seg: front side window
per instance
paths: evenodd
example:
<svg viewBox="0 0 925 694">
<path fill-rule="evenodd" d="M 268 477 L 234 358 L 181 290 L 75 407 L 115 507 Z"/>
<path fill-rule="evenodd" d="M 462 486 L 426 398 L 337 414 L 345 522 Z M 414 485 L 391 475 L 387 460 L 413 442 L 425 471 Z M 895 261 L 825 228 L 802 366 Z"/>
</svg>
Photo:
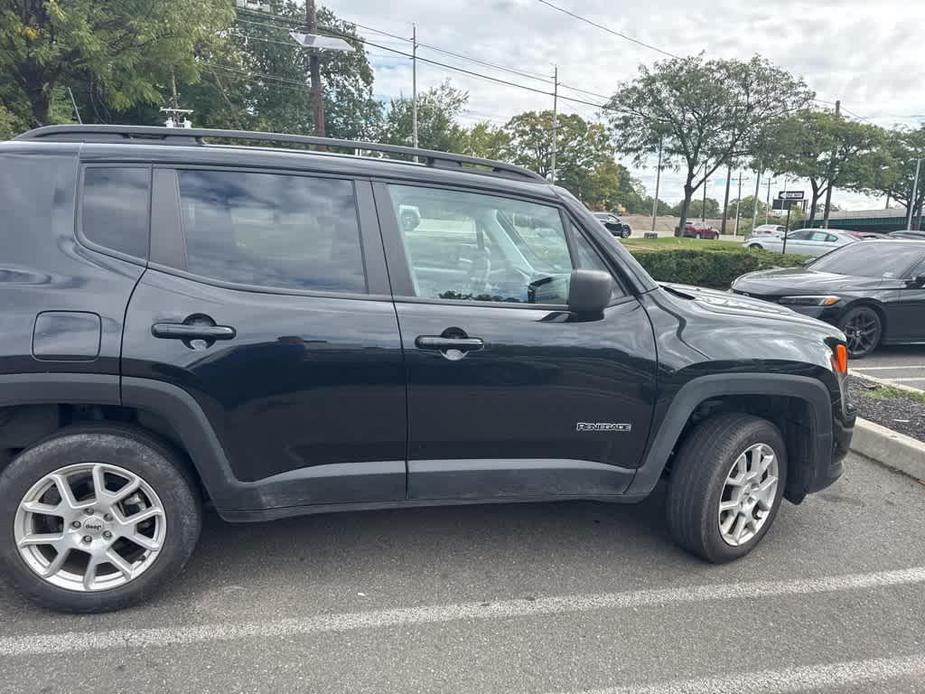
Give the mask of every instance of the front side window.
<svg viewBox="0 0 925 694">
<path fill-rule="evenodd" d="M 340 179 L 316 178 L 294 175 L 205 170 L 179 170 L 178 176 L 182 224 L 186 248 L 187 271 L 204 277 L 240 284 L 273 288 L 358 293 L 366 292 L 366 286 L 353 182 Z"/>
<path fill-rule="evenodd" d="M 81 231 L 86 239 L 105 248 L 143 259 L 147 258 L 148 249 L 150 170 L 145 167 L 95 167 L 87 167 L 84 172 L 81 206 Z"/>
<path fill-rule="evenodd" d="M 591 245 L 570 227 L 565 228 L 559 209 L 555 207 L 478 193 L 392 185 L 389 190 L 394 211 L 407 255 L 415 296 L 436 299 L 542 304 L 567 304 L 570 272 L 577 268 L 607 270 L 606 266 Z"/>
</svg>

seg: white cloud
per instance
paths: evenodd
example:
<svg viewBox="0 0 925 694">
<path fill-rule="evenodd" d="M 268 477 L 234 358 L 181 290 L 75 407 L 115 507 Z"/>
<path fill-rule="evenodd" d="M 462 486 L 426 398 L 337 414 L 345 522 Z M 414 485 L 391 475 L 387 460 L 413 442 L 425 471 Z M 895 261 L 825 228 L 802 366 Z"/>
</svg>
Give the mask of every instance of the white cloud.
<svg viewBox="0 0 925 694">
<path fill-rule="evenodd" d="M 841 99 L 846 110 L 887 126 L 899 123 L 914 125 L 925 119 L 925 92 L 922 88 L 921 26 L 925 25 L 925 3 L 921 0 L 698 0 L 651 0 L 629 3 L 606 0 L 552 0 L 568 10 L 676 54 L 706 52 L 709 56 L 747 58 L 757 52 L 805 79 L 821 100 Z M 328 0 L 325 4 L 343 18 L 409 38 L 414 21 L 420 42 L 533 73 L 551 74 L 557 62 L 562 83 L 602 94 L 611 94 L 622 81 L 634 78 L 639 64 L 649 64 L 662 55 L 588 25 L 533 0 L 405 0 L 401 3 L 378 0 Z M 447 78 L 470 93 L 468 119 L 501 123 L 522 110 L 551 108 L 551 97 L 467 76 L 440 67 L 419 63 L 419 89 L 425 89 Z M 383 99 L 411 92 L 411 62 L 371 47 L 371 57 L 376 73 L 375 93 Z M 550 84 L 463 61 L 421 47 L 419 55 L 548 91 Z M 680 179 L 670 171 L 663 175 L 662 197 L 673 201 L 679 197 Z M 380 44 L 408 51 L 408 44 L 361 29 L 361 34 Z M 834 199 L 841 205 L 864 206 L 873 202 L 860 196 L 837 192 Z M 560 108 L 592 117 L 597 109 L 563 101 Z M 654 170 L 638 170 L 646 185 L 654 188 Z M 604 100 L 564 89 L 562 94 L 597 102 Z"/>
</svg>

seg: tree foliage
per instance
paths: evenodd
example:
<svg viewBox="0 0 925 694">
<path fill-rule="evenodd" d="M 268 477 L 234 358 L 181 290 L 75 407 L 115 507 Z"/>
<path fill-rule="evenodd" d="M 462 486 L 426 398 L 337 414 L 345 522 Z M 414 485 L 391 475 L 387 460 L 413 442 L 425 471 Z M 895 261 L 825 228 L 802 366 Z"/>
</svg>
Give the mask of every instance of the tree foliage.
<svg viewBox="0 0 925 694">
<path fill-rule="evenodd" d="M 894 131 L 883 138 L 874 164 L 865 168 L 859 177 L 856 171 L 854 179 L 847 182 L 847 186 L 865 193 L 886 195 L 909 209 L 911 203 L 914 217 L 921 217 L 925 206 L 925 163 L 920 171 L 918 185 L 914 199 L 916 160 L 925 158 L 925 125 L 916 130 L 902 130 Z"/>
<path fill-rule="evenodd" d="M 861 186 L 863 182 L 871 182 L 876 172 L 884 162 L 882 148 L 885 141 L 885 132 L 876 126 L 847 120 L 829 111 L 806 109 L 790 115 L 766 131 L 756 154 L 764 166 L 777 175 L 786 174 L 808 180 L 811 188 L 808 223 L 812 222 L 822 199 L 830 189 L 843 184 Z"/>
<path fill-rule="evenodd" d="M 609 102 L 618 149 L 640 161 L 662 148 L 663 162 L 681 171 L 684 177 L 681 225 L 685 222 L 694 192 L 720 167 L 750 154 L 762 131 L 770 124 L 805 105 L 814 95 L 802 81 L 758 56 L 746 62 L 735 60 L 708 60 L 701 55 L 656 62 L 653 68 L 642 66 L 638 77 L 622 86 Z"/>
<path fill-rule="evenodd" d="M 172 73 L 182 81 L 191 82 L 197 80 L 202 60 L 220 42 L 233 17 L 232 4 L 226 0 L 6 0 L 0 10 L 0 69 L 4 82 L 0 91 L 31 125 L 47 124 L 55 89 L 60 85 L 86 81 L 103 102 L 116 109 L 127 109 L 139 102 L 156 103 L 162 99 L 162 85 L 168 84 Z"/>
<path fill-rule="evenodd" d="M 425 149 L 457 152 L 464 148 L 465 134 L 463 127 L 458 124 L 457 120 L 468 100 L 468 93 L 455 87 L 447 80 L 439 85 L 418 94 L 418 146 Z M 413 122 L 412 118 L 413 102 L 411 98 L 402 96 L 391 100 L 386 112 L 383 133 L 383 140 L 390 143 L 408 146 L 412 146 Z"/>
</svg>

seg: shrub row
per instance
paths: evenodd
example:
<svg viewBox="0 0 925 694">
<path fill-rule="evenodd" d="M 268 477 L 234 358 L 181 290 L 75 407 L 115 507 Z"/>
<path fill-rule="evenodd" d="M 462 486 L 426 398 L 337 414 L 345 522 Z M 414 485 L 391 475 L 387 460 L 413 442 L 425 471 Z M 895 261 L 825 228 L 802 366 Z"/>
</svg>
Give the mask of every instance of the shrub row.
<svg viewBox="0 0 925 694">
<path fill-rule="evenodd" d="M 738 247 L 727 249 L 711 247 L 702 249 L 677 249 L 673 250 L 631 249 L 632 254 L 655 280 L 727 290 L 735 278 L 748 272 L 779 267 L 792 267 L 802 265 L 807 258 L 796 255 L 787 255 Z"/>
</svg>

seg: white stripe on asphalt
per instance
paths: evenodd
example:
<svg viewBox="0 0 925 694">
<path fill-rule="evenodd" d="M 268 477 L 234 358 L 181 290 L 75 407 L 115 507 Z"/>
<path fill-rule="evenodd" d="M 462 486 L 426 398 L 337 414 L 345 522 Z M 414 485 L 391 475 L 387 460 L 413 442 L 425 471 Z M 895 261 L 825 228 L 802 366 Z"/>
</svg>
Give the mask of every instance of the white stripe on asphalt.
<svg viewBox="0 0 925 694">
<path fill-rule="evenodd" d="M 904 370 L 915 369 L 920 369 L 925 370 L 925 364 L 919 365 L 884 366 L 860 367 L 852 366 L 852 370 L 861 372 L 872 371 Z"/>
<path fill-rule="evenodd" d="M 269 638 L 469 620 L 488 620 L 574 613 L 596 610 L 633 608 L 710 601 L 813 594 L 881 588 L 921 583 L 925 582 L 925 566 L 898 570 L 805 579 L 718 584 L 653 590 L 453 604 L 322 615 L 265 622 L 209 624 L 205 625 L 21 635 L 0 638 L 0 656 L 16 656 L 91 651 L 118 648 L 136 648 L 252 638 Z"/>
<path fill-rule="evenodd" d="M 900 678 L 925 676 L 925 654 L 905 657 L 875 659 L 782 669 L 687 680 L 677 680 L 648 685 L 610 688 L 579 692 L 573 694 L 739 694 L 743 692 L 758 692 L 778 694 L 824 689 L 835 689 L 842 690 L 847 687 L 869 684 Z M 878 687 L 877 691 L 888 691 Z"/>
<path fill-rule="evenodd" d="M 925 381 L 925 376 L 921 377 L 901 377 L 903 378 L 890 377 L 886 379 L 892 382 L 903 383 L 910 382 Z"/>
</svg>

